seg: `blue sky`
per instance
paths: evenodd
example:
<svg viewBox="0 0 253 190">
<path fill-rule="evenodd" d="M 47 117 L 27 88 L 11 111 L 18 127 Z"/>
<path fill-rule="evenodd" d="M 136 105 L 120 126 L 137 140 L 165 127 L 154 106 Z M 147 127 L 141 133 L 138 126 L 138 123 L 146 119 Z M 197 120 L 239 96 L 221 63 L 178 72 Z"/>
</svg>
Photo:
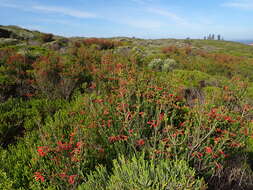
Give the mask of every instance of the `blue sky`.
<svg viewBox="0 0 253 190">
<path fill-rule="evenodd" d="M 226 39 L 253 39 L 253 0 L 21 0 L 0 0 L 0 25 L 17 25 L 31 29 L 66 36 L 106 37 L 119 36 L 123 36 L 147 38 L 184 38 L 188 37 L 195 38 L 201 38 L 210 33 L 221 34 Z"/>
</svg>

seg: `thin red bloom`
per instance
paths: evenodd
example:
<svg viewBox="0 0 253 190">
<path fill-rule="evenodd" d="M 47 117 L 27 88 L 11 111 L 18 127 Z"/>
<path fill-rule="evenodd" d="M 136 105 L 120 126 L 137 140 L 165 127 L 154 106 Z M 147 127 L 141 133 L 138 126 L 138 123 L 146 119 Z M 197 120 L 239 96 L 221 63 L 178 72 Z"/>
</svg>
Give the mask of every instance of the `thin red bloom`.
<svg viewBox="0 0 253 190">
<path fill-rule="evenodd" d="M 119 135 L 119 139 L 124 141 L 128 140 L 128 136 L 124 135 Z"/>
<path fill-rule="evenodd" d="M 44 182 L 45 179 L 44 178 L 40 172 L 35 172 L 34 176 L 36 180 L 37 181 L 41 180 L 41 182 Z"/>
<path fill-rule="evenodd" d="M 205 151 L 207 154 L 211 154 L 213 152 L 211 147 L 205 147 Z"/>
<path fill-rule="evenodd" d="M 164 113 L 160 113 L 159 118 L 161 120 L 163 120 L 164 116 Z"/>
<path fill-rule="evenodd" d="M 64 172 L 58 175 L 63 179 L 67 177 L 66 173 Z"/>
<path fill-rule="evenodd" d="M 98 152 L 103 153 L 106 151 L 102 148 L 100 148 L 99 147 Z"/>
<path fill-rule="evenodd" d="M 219 137 L 215 137 L 214 140 L 215 144 L 216 144 L 222 139 Z"/>
<path fill-rule="evenodd" d="M 143 146 L 145 144 L 145 140 L 141 139 L 136 142 L 137 146 Z"/>
<path fill-rule="evenodd" d="M 156 121 L 154 120 L 150 121 L 148 121 L 147 124 L 149 124 L 151 128 L 154 127 L 152 128 L 156 128 L 158 125 Z"/>
<path fill-rule="evenodd" d="M 199 152 L 196 152 L 191 154 L 193 155 L 191 156 L 195 157 L 195 156 L 200 160 L 202 160 L 203 154 Z"/>
<path fill-rule="evenodd" d="M 111 136 L 109 137 L 108 138 L 109 142 L 112 143 L 118 141 L 118 140 L 117 136 Z"/>
<path fill-rule="evenodd" d="M 79 150 L 82 146 L 84 144 L 80 141 L 76 143 L 76 146 Z"/>
<path fill-rule="evenodd" d="M 179 125 L 181 127 L 183 127 L 185 124 L 185 122 L 180 122 Z"/>
<path fill-rule="evenodd" d="M 133 129 L 129 129 L 128 131 L 129 133 L 133 133 L 135 131 Z"/>
<path fill-rule="evenodd" d="M 114 142 L 123 140 L 124 141 L 128 140 L 128 136 L 124 135 L 119 135 L 117 136 L 112 136 L 108 137 L 109 142 L 112 143 Z"/>
<path fill-rule="evenodd" d="M 45 148 L 46 147 L 38 147 L 37 151 L 40 157 L 41 156 L 42 157 L 46 155 Z"/>
<path fill-rule="evenodd" d="M 68 177 L 70 178 L 68 180 L 69 184 L 74 184 L 75 183 L 75 179 L 76 175 L 72 175 Z"/>
<path fill-rule="evenodd" d="M 215 163 L 216 167 L 219 169 L 223 168 L 222 167 L 222 165 L 216 162 Z"/>
<path fill-rule="evenodd" d="M 70 150 L 72 147 L 72 145 L 68 143 L 63 143 L 60 141 L 57 142 L 58 146 L 57 149 L 58 147 L 58 151 L 66 150 Z"/>
</svg>

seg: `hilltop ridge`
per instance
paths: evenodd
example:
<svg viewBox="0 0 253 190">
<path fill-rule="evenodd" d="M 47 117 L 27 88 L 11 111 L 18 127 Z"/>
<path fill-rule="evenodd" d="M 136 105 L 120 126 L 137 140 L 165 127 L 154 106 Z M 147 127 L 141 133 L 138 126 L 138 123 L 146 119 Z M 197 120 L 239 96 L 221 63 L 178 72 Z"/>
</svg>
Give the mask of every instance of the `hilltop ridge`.
<svg viewBox="0 0 253 190">
<path fill-rule="evenodd" d="M 252 57 L 253 47 L 248 45 L 243 44 L 238 42 L 226 41 L 207 40 L 189 39 L 152 39 L 145 39 L 122 37 L 115 37 L 113 38 L 104 38 L 106 39 L 110 39 L 122 42 L 126 44 L 131 44 L 131 46 L 139 46 L 149 52 L 158 52 L 160 48 L 167 46 L 185 47 L 190 46 L 194 49 L 197 49 L 215 53 L 224 53 L 232 55 L 237 55 L 241 56 Z M 34 31 L 26 29 L 21 27 L 15 26 L 0 26 L 0 47 L 13 46 L 18 46 L 21 48 L 26 45 L 33 46 L 50 47 L 56 50 L 59 50 L 64 52 L 67 47 L 76 42 L 81 40 L 88 39 L 85 37 L 71 37 L 69 38 L 51 34 L 49 34 L 34 30 Z M 42 39 L 49 37 L 51 39 Z"/>
</svg>

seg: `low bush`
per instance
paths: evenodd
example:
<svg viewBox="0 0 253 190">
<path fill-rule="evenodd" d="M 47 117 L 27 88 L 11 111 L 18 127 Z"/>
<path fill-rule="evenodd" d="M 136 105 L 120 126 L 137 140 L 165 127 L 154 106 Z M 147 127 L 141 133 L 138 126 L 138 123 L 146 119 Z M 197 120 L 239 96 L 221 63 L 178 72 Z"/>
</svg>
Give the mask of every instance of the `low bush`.
<svg viewBox="0 0 253 190">
<path fill-rule="evenodd" d="M 166 72 L 171 71 L 178 67 L 178 63 L 173 59 L 168 58 L 164 60 L 160 59 L 153 59 L 148 65 L 149 68 L 159 70 L 157 71 L 162 71 Z"/>
<path fill-rule="evenodd" d="M 32 85 L 33 85 L 35 89 L 39 90 L 45 97 L 53 99 L 60 98 L 69 99 L 71 95 L 76 87 L 84 82 L 88 79 L 86 72 L 85 67 L 78 63 L 74 64 L 68 57 L 62 57 L 55 55 L 51 55 L 42 57 L 33 64 L 33 74 L 34 80 Z"/>
<path fill-rule="evenodd" d="M 97 45 L 100 50 L 103 50 L 112 49 L 120 45 L 121 45 L 121 43 L 116 41 L 104 39 L 94 38 L 89 38 L 84 40 L 83 39 L 83 44 L 88 46 L 93 45 Z"/>
<path fill-rule="evenodd" d="M 139 158 L 134 157 L 128 161 L 124 156 L 120 156 L 118 160 L 113 160 L 113 165 L 112 174 L 109 174 L 104 167 L 101 166 L 97 168 L 97 170 L 88 176 L 87 182 L 80 186 L 79 186 L 78 190 L 88 190 L 94 188 L 101 190 L 119 190 L 121 189 L 130 190 L 134 189 L 139 190 L 161 190 L 172 189 L 183 190 L 187 189 L 198 190 L 202 190 L 207 189 L 204 180 L 196 178 L 194 169 L 190 168 L 184 160 L 178 161 L 163 160 L 155 161 L 153 160 L 149 161 L 145 160 L 143 156 Z"/>
<path fill-rule="evenodd" d="M 45 43 L 50 42 L 54 40 L 53 37 L 53 35 L 51 34 L 43 34 L 42 37 L 42 41 Z"/>
</svg>

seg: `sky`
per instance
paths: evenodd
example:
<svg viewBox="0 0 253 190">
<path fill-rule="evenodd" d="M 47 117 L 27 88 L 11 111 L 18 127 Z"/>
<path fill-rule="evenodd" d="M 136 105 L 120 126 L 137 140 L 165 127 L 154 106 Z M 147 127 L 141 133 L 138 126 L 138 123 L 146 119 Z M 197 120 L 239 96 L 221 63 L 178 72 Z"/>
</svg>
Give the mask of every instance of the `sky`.
<svg viewBox="0 0 253 190">
<path fill-rule="evenodd" d="M 121 36 L 145 38 L 185 38 L 189 37 L 193 39 L 198 38 L 202 38 L 210 33 L 223 35 L 224 39 L 233 40 L 240 40 L 253 39 L 253 0 L 21 0 L 0 0 L 0 25 L 16 25 L 30 29 L 69 37 L 71 36 L 94 37 L 110 37 Z"/>
</svg>

